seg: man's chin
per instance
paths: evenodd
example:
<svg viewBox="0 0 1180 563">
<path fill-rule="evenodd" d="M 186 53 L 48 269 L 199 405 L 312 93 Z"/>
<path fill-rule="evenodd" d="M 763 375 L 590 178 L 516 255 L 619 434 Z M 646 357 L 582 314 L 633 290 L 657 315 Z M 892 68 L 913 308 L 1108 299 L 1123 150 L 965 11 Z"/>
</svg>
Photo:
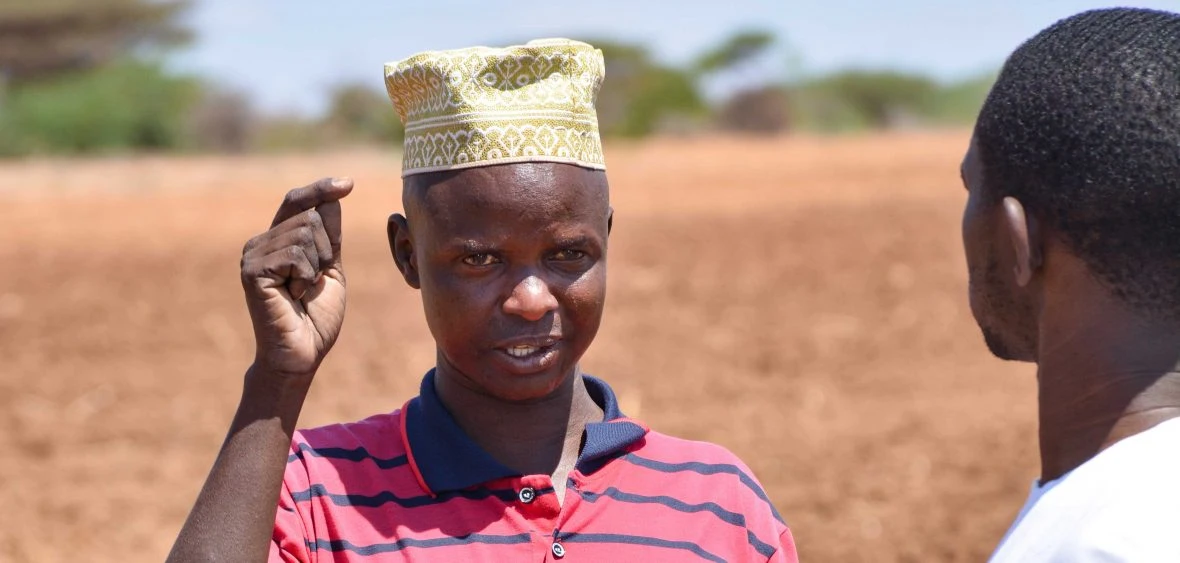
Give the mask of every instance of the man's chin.
<svg viewBox="0 0 1180 563">
<path fill-rule="evenodd" d="M 493 376 L 493 380 L 486 382 L 485 391 L 498 400 L 509 403 L 529 404 L 542 401 L 559 393 L 566 379 L 559 370 L 547 371 L 527 375 L 511 374 L 498 374 Z"/>
<path fill-rule="evenodd" d="M 1000 360 L 1025 362 L 1034 361 L 1030 354 L 1013 345 L 996 331 L 985 328 L 981 328 L 985 343 L 989 351 Z"/>
</svg>

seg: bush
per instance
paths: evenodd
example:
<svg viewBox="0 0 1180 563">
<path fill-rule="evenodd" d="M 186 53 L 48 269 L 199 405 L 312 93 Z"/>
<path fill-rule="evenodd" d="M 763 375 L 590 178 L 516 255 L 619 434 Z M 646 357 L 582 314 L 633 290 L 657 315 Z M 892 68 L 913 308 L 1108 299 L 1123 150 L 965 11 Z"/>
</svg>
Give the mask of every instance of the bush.
<svg viewBox="0 0 1180 563">
<path fill-rule="evenodd" d="M 332 147 L 337 141 L 334 137 L 325 134 L 324 126 L 321 121 L 297 115 L 288 114 L 284 115 L 265 116 L 257 121 L 257 129 L 254 136 L 253 148 L 262 152 L 308 152 L 321 150 Z"/>
<path fill-rule="evenodd" d="M 598 119 L 602 135 L 609 137 L 639 137 L 658 132 L 667 127 L 679 129 L 683 124 L 689 124 L 706 116 L 708 109 L 699 93 L 692 73 L 656 63 L 646 49 L 638 45 L 593 38 L 582 38 L 603 51 L 606 77 L 597 99 Z"/>
<path fill-rule="evenodd" d="M 791 125 L 790 103 L 787 94 L 780 88 L 772 86 L 741 91 L 735 94 L 720 107 L 717 116 L 718 125 L 724 130 L 744 133 L 773 134 L 787 131 Z"/>
<path fill-rule="evenodd" d="M 852 70 L 836 73 L 805 83 L 799 90 L 798 97 L 813 104 L 823 99 L 829 103 L 828 111 L 850 112 L 851 121 L 874 128 L 885 128 L 895 124 L 902 117 L 926 115 L 938 90 L 937 84 L 923 76 L 887 71 L 865 71 Z"/>
<path fill-rule="evenodd" d="M 195 80 L 168 75 L 157 65 L 140 62 L 124 62 L 107 67 L 40 81 L 13 85 L 0 103 L 0 150 L 7 154 L 40 153 L 73 153 L 127 149 L 166 150 L 185 146 L 186 113 L 198 98 L 199 86 Z"/>
<path fill-rule="evenodd" d="M 324 120 L 325 128 L 320 134 L 330 135 L 335 142 L 355 143 L 398 144 L 404 139 L 404 128 L 385 91 L 360 83 L 339 85 L 331 91 L 329 107 Z"/>
<path fill-rule="evenodd" d="M 942 88 L 931 109 L 932 115 L 938 122 L 956 125 L 969 125 L 973 124 L 989 92 L 997 77 L 997 73 L 989 73 L 948 85 Z"/>
<path fill-rule="evenodd" d="M 799 128 L 832 132 L 866 129 L 885 129 L 911 125 L 968 125 L 973 122 L 994 79 L 991 75 L 949 84 L 941 84 L 923 75 L 891 71 L 869 71 L 849 70 L 822 76 L 798 83 L 790 87 L 791 113 Z"/>
<path fill-rule="evenodd" d="M 227 153 L 241 153 L 254 148 L 256 121 L 252 105 L 246 95 L 235 91 L 219 89 L 210 89 L 203 93 L 200 100 L 189 114 L 188 125 L 191 140 L 187 143 L 200 150 Z"/>
</svg>

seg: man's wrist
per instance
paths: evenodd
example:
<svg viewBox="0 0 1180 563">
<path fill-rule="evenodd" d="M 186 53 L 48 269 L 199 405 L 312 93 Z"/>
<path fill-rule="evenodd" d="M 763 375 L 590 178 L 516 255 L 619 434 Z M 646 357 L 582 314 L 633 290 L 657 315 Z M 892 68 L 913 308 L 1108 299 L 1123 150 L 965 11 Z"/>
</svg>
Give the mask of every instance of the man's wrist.
<svg viewBox="0 0 1180 563">
<path fill-rule="evenodd" d="M 293 414 L 298 415 L 316 372 L 301 374 L 285 373 L 265 364 L 255 362 L 247 371 L 244 382 L 241 409 L 252 413 L 259 417 L 281 416 Z"/>
</svg>

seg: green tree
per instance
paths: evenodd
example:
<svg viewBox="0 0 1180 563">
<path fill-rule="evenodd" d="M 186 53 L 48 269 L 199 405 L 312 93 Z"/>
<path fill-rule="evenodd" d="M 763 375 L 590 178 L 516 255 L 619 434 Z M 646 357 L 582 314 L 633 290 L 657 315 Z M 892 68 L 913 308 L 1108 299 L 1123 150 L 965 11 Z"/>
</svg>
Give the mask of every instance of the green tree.
<svg viewBox="0 0 1180 563">
<path fill-rule="evenodd" d="M 199 97 L 199 85 L 195 80 L 173 77 L 154 64 L 129 61 L 102 68 L 73 73 L 13 88 L 0 114 L 0 152 L 11 154 L 30 152 L 83 152 L 123 148 L 150 149 L 170 149 L 184 146 L 187 132 L 186 112 Z"/>
<path fill-rule="evenodd" d="M 330 94 L 329 107 L 324 121 L 327 126 L 340 140 L 348 142 L 362 142 L 395 143 L 403 139 L 404 129 L 386 93 L 382 90 L 360 83 L 347 83 L 336 86 Z"/>
<path fill-rule="evenodd" d="M 744 74 L 729 98 L 723 101 L 716 110 L 715 121 L 722 129 L 747 133 L 773 134 L 788 129 L 791 123 L 791 112 L 787 94 L 779 85 L 767 83 L 773 81 L 771 73 L 753 64 L 764 56 L 776 42 L 776 37 L 772 32 L 761 30 L 744 30 L 734 34 L 717 46 L 703 52 L 692 65 L 692 70 L 699 84 L 721 75 Z"/>
<path fill-rule="evenodd" d="M 708 111 L 691 72 L 660 64 L 653 60 L 648 50 L 639 45 L 600 39 L 582 39 L 602 50 L 606 69 L 606 78 L 598 97 L 598 113 L 601 132 L 606 136 L 639 137 L 655 132 L 670 122 L 680 119 L 692 120 L 702 118 Z"/>
<path fill-rule="evenodd" d="M 793 95 L 798 106 L 798 112 L 810 119 L 818 118 L 839 128 L 860 127 L 883 128 L 893 126 L 906 119 L 920 119 L 929 115 L 939 92 L 939 85 L 926 76 L 894 71 L 845 70 L 810 80 L 794 88 Z"/>
<path fill-rule="evenodd" d="M 191 40 L 191 32 L 177 21 L 188 4 L 187 0 L 158 1 L 148 0 L 6 0 L 0 7 L 0 71 L 10 83 L 17 83 L 105 65 L 146 49 L 176 46 Z"/>
<path fill-rule="evenodd" d="M 704 52 L 697 60 L 694 65 L 695 72 L 704 75 L 731 70 L 758 57 L 766 52 L 775 42 L 775 35 L 771 32 L 760 30 L 747 30 L 736 33 L 717 46 Z"/>
<path fill-rule="evenodd" d="M 186 143 L 186 113 L 199 98 L 199 84 L 193 79 L 171 75 L 144 56 L 188 41 L 192 35 L 178 20 L 188 1 L 142 0 L 5 0 L 0 6 L 0 154 L 18 154 L 26 152 L 78 152 L 120 148 L 159 149 L 178 148 Z"/>
<path fill-rule="evenodd" d="M 969 125 L 973 124 L 998 74 L 994 72 L 990 72 L 941 86 L 932 108 L 932 117 L 939 122 L 954 125 Z"/>
</svg>

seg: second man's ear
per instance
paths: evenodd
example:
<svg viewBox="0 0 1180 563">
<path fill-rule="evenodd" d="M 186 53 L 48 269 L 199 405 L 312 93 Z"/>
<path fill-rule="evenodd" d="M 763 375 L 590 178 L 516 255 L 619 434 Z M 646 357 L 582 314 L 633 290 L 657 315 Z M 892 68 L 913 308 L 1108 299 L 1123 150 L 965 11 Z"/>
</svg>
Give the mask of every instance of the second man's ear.
<svg viewBox="0 0 1180 563">
<path fill-rule="evenodd" d="M 1022 204 L 1013 197 L 1005 197 L 1002 203 L 1004 216 L 1004 229 L 1007 233 L 1013 251 L 1014 265 L 1013 265 L 1015 280 L 1020 287 L 1025 287 L 1031 282 L 1034 276 L 1043 264 L 1043 258 L 1041 234 L 1035 218 L 1027 214 Z"/>
<path fill-rule="evenodd" d="M 396 265 L 408 285 L 415 289 L 420 289 L 420 279 L 417 264 L 417 257 L 415 252 L 412 238 L 406 217 L 400 214 L 394 214 L 389 217 L 387 225 L 387 236 L 391 253 Z"/>
</svg>

